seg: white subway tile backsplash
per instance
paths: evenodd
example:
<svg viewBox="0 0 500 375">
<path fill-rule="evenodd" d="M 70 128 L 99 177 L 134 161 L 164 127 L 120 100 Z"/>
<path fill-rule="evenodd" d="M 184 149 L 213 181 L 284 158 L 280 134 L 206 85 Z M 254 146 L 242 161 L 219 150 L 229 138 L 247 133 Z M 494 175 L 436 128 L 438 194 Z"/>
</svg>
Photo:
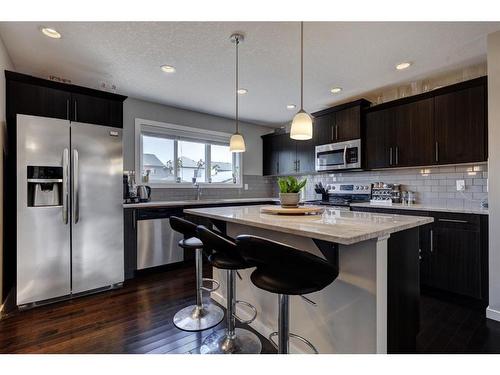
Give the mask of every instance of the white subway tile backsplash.
<svg viewBox="0 0 500 375">
<path fill-rule="evenodd" d="M 470 165 L 463 165 L 425 168 L 426 174 L 420 173 L 424 168 L 417 168 L 371 171 L 367 172 L 348 172 L 307 175 L 308 181 L 305 191 L 304 199 L 318 199 L 319 195 L 314 193 L 314 184 L 320 182 L 324 184 L 339 182 L 370 183 L 382 181 L 388 183 L 400 183 L 402 189 L 416 192 L 418 202 L 455 207 L 477 207 L 482 199 L 487 198 L 486 188 L 488 172 L 486 163 L 476 167 L 475 175 L 469 175 L 469 171 L 475 168 Z M 456 191 L 456 182 L 460 179 L 464 179 L 466 183 L 466 190 L 462 193 Z M 273 187 L 276 197 L 278 190 L 274 183 Z"/>
</svg>

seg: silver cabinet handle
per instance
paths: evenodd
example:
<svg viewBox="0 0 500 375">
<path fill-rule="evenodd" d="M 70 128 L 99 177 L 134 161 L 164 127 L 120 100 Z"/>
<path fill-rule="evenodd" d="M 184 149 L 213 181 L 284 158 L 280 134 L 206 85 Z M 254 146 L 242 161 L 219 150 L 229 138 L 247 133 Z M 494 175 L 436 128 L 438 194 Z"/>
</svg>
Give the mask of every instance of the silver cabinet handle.
<svg viewBox="0 0 500 375">
<path fill-rule="evenodd" d="M 347 144 L 344 148 L 343 156 L 344 166 L 348 165 L 347 164 Z"/>
<path fill-rule="evenodd" d="M 62 218 L 64 224 L 68 224 L 68 211 L 69 207 L 68 202 L 68 190 L 69 192 L 68 185 L 68 178 L 69 156 L 69 151 L 66 147 L 63 151 L 63 166 L 62 193 L 63 197 Z"/>
<path fill-rule="evenodd" d="M 335 139 L 338 140 L 338 125 L 335 125 Z"/>
<path fill-rule="evenodd" d="M 460 223 L 466 224 L 469 222 L 465 220 L 451 219 L 445 219 L 439 218 L 438 221 L 443 222 Z"/>
<path fill-rule="evenodd" d="M 430 252 L 432 253 L 434 250 L 434 233 L 432 229 L 430 231 Z"/>
<path fill-rule="evenodd" d="M 331 140 L 333 141 L 335 139 L 334 136 L 334 126 L 336 125 L 331 125 Z"/>
<path fill-rule="evenodd" d="M 399 165 L 399 148 L 397 145 L 395 148 L 395 164 L 398 165 Z"/>
<path fill-rule="evenodd" d="M 297 170 L 299 173 L 300 169 L 300 160 L 298 160 L 298 170 Z"/>
<path fill-rule="evenodd" d="M 390 165 L 393 165 L 393 149 L 394 148 L 390 147 Z"/>
<path fill-rule="evenodd" d="M 439 145 L 437 140 L 435 143 L 435 161 L 438 162 L 439 162 Z"/>
<path fill-rule="evenodd" d="M 135 230 L 136 226 L 136 211 L 137 210 L 133 209 L 133 227 Z"/>
<path fill-rule="evenodd" d="M 70 101 L 68 98 L 66 101 L 67 118 L 67 120 L 70 120 Z"/>
<path fill-rule="evenodd" d="M 75 149 L 73 153 L 73 195 L 74 217 L 74 222 L 75 224 L 79 222 L 79 158 L 78 151 Z"/>
</svg>

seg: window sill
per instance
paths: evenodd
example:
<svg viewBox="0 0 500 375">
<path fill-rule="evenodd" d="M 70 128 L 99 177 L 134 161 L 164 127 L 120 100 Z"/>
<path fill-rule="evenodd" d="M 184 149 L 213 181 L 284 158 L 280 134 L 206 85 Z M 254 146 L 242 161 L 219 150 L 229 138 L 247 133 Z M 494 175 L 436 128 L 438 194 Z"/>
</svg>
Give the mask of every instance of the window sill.
<svg viewBox="0 0 500 375">
<path fill-rule="evenodd" d="M 190 183 L 150 183 L 146 184 L 153 189 L 197 189 L 197 187 Z M 200 183 L 199 186 L 203 189 L 240 189 L 243 187 L 242 183 L 236 184 L 229 184 L 207 183 Z"/>
</svg>

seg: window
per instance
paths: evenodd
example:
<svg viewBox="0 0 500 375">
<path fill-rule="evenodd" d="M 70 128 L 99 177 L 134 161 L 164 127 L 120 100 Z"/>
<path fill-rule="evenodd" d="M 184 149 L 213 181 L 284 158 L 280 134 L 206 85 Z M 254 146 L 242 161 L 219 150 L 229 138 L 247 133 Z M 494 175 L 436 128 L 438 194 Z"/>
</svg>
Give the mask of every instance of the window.
<svg viewBox="0 0 500 375">
<path fill-rule="evenodd" d="M 231 153 L 229 147 L 230 134 L 208 131 L 182 126 L 136 119 L 136 137 L 137 141 L 136 170 L 140 171 L 140 176 L 149 176 L 149 184 L 154 187 L 177 187 L 181 185 L 206 184 L 213 187 L 241 187 L 241 154 Z"/>
</svg>

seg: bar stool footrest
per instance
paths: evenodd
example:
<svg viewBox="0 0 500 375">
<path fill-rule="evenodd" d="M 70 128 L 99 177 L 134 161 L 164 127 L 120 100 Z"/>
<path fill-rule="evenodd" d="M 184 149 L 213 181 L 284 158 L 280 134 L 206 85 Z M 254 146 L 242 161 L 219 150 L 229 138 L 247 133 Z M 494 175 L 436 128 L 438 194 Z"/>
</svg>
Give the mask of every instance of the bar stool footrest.
<svg viewBox="0 0 500 375">
<path fill-rule="evenodd" d="M 296 339 L 302 342 L 308 346 L 314 353 L 315 354 L 319 354 L 319 352 L 313 344 L 309 341 L 303 337 L 296 334 L 290 333 L 289 334 L 289 338 Z M 275 331 L 270 334 L 268 338 L 272 345 L 277 349 L 278 349 L 278 345 L 276 343 L 273 339 L 274 337 L 278 336 L 278 332 Z"/>
<path fill-rule="evenodd" d="M 233 313 L 233 315 L 240 323 L 245 324 L 249 324 L 253 322 L 256 318 L 258 313 L 257 314 L 257 309 L 251 304 L 245 301 L 240 300 L 236 300 L 235 303 L 244 305 L 251 309 L 253 312 L 253 316 L 249 319 L 248 320 L 244 320 L 237 316 L 236 313 Z"/>
<path fill-rule="evenodd" d="M 214 286 L 211 288 L 210 288 L 203 286 L 200 288 L 204 291 L 209 292 L 213 292 L 219 289 L 220 288 L 220 284 L 217 280 L 209 278 L 202 278 L 202 283 L 208 282 L 213 284 L 216 286 Z"/>
</svg>

